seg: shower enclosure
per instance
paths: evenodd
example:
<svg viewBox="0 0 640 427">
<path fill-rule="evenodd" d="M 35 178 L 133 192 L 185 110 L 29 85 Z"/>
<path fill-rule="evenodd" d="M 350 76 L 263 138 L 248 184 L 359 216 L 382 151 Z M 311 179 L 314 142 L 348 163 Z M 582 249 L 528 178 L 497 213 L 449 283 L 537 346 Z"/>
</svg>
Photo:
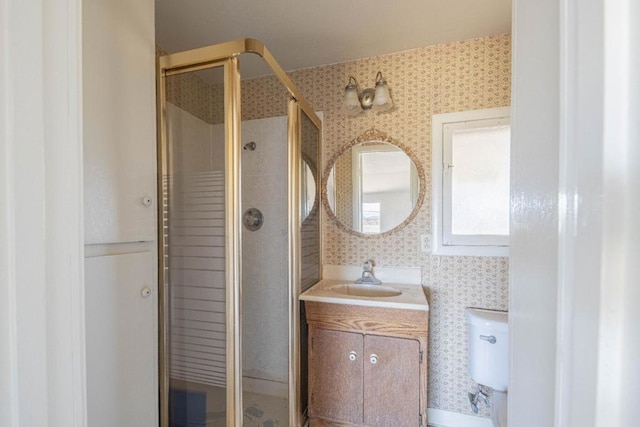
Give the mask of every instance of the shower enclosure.
<svg viewBox="0 0 640 427">
<path fill-rule="evenodd" d="M 320 119 L 261 42 L 245 39 L 158 57 L 158 134 L 159 194 L 164 206 L 160 211 L 160 292 L 160 393 L 162 426 L 299 426 L 304 423 L 306 406 L 306 326 L 298 295 L 321 279 L 320 198 Z M 253 78 L 241 79 L 240 65 L 251 72 Z"/>
</svg>

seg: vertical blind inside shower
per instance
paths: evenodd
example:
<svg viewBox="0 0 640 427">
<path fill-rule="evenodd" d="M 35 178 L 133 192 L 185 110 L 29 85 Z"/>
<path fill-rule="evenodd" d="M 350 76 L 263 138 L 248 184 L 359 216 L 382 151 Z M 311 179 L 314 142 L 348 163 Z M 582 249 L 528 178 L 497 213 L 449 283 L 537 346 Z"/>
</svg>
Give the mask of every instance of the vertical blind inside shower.
<svg viewBox="0 0 640 427">
<path fill-rule="evenodd" d="M 165 265 L 169 267 L 165 274 L 169 284 L 170 323 L 169 328 L 170 354 L 169 369 L 171 378 L 217 386 L 225 387 L 225 257 L 224 234 L 224 173 L 219 171 L 184 174 L 164 178 L 164 231 L 168 244 L 165 248 Z M 167 196 L 168 187 L 180 190 L 171 193 L 171 201 Z"/>
</svg>

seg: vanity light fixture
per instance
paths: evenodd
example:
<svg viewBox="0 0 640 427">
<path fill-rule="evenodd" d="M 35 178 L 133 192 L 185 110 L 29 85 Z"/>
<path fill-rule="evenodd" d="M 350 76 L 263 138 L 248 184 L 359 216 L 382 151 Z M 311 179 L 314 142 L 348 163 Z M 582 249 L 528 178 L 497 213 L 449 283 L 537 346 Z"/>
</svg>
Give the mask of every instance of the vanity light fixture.
<svg viewBox="0 0 640 427">
<path fill-rule="evenodd" d="M 353 116 L 360 114 L 364 110 L 372 110 L 378 112 L 385 112 L 393 108 L 393 104 L 387 83 L 382 76 L 380 71 L 376 74 L 375 89 L 369 87 L 358 92 L 358 84 L 356 79 L 352 76 L 349 77 L 349 82 L 345 89 L 344 98 L 344 107 L 347 114 Z"/>
</svg>

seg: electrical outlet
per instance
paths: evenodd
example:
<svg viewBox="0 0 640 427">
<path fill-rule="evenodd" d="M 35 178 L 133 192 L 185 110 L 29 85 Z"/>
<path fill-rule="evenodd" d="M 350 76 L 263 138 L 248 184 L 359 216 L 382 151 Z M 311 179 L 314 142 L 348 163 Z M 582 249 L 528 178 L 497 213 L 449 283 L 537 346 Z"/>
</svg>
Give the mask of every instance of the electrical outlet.
<svg viewBox="0 0 640 427">
<path fill-rule="evenodd" d="M 422 234 L 420 237 L 420 242 L 421 252 L 429 252 L 430 250 L 429 239 L 430 241 L 430 235 L 426 234 Z"/>
</svg>

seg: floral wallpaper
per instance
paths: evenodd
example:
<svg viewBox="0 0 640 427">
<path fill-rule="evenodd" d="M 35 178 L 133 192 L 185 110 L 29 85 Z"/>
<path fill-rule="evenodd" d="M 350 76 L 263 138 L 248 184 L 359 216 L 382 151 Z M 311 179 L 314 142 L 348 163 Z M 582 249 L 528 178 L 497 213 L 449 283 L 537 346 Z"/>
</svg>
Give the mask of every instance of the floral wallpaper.
<svg viewBox="0 0 640 427">
<path fill-rule="evenodd" d="M 333 169 L 335 188 L 335 197 L 333 209 L 336 217 L 346 226 L 353 228 L 353 196 L 352 173 L 352 159 L 351 155 L 341 155 L 336 161 Z"/>
<path fill-rule="evenodd" d="M 370 128 L 375 127 L 412 148 L 420 159 L 426 172 L 426 198 L 418 215 L 406 228 L 392 235 L 375 239 L 358 237 L 344 232 L 326 220 L 323 226 L 324 263 L 335 265 L 358 265 L 372 257 L 380 266 L 391 267 L 418 266 L 422 268 L 423 283 L 430 301 L 429 369 L 428 407 L 472 415 L 467 397 L 474 384 L 468 376 L 466 326 L 463 313 L 466 306 L 506 310 L 508 303 L 508 258 L 435 256 L 420 251 L 420 234 L 431 234 L 431 146 L 431 116 L 437 114 L 510 105 L 511 71 L 511 34 L 493 36 L 427 47 L 398 53 L 291 72 L 290 76 L 314 109 L 323 112 L 323 159 L 330 159 L 339 148 Z M 390 113 L 377 114 L 369 111 L 353 118 L 342 113 L 342 95 L 350 75 L 355 76 L 361 87 L 373 87 L 376 72 L 381 70 L 390 88 L 395 107 Z M 255 85 L 259 79 L 255 79 L 247 115 L 255 115 L 268 100 Z M 483 416 L 489 416 L 489 410 L 480 408 Z M 284 114 L 283 110 L 271 113 Z M 265 111 L 273 108 L 264 106 Z"/>
</svg>

